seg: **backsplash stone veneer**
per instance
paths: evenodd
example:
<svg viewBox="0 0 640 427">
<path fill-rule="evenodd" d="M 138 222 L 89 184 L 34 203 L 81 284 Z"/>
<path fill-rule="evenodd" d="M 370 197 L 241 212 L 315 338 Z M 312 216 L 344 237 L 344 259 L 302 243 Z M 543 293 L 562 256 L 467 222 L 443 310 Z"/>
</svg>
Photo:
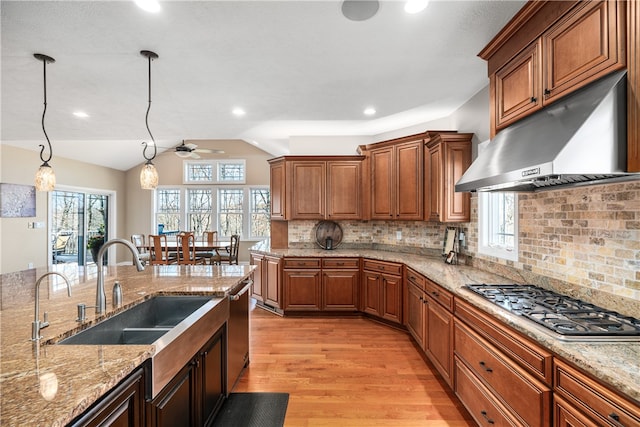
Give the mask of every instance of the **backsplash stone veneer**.
<svg viewBox="0 0 640 427">
<path fill-rule="evenodd" d="M 640 317 L 640 181 L 626 183 L 599 185 L 534 193 L 519 194 L 519 260 L 515 262 L 477 254 L 477 196 L 471 198 L 471 223 L 457 224 L 466 234 L 466 246 L 461 249 L 461 257 L 473 266 L 500 274 L 515 282 L 535 284 L 615 310 Z M 407 251 L 433 255 L 441 252 L 446 224 L 414 221 L 338 221 L 344 231 L 343 242 L 344 246 Z M 289 221 L 289 247 L 315 247 L 315 226 L 319 221 Z M 396 231 L 402 231 L 402 239 L 396 240 Z"/>
</svg>

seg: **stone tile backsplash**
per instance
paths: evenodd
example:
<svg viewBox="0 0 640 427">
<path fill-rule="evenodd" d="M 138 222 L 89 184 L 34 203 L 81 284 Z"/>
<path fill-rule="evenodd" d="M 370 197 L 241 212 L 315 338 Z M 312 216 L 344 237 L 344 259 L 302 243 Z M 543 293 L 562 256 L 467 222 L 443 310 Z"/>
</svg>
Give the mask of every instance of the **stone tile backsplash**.
<svg viewBox="0 0 640 427">
<path fill-rule="evenodd" d="M 460 252 L 468 263 L 482 269 L 495 271 L 515 281 L 525 281 L 554 289 L 580 298 L 593 293 L 600 295 L 600 291 L 620 297 L 640 301 L 640 180 L 635 182 L 591 186 L 537 193 L 523 193 L 519 195 L 519 260 L 515 262 L 477 254 L 478 218 L 477 197 L 472 197 L 471 223 L 451 224 L 458 227 L 466 233 L 466 243 Z M 416 221 L 338 221 L 343 230 L 343 244 L 352 247 L 395 247 L 403 251 L 419 253 L 441 253 L 446 224 Z M 289 221 L 289 247 L 315 247 L 315 221 Z"/>
</svg>

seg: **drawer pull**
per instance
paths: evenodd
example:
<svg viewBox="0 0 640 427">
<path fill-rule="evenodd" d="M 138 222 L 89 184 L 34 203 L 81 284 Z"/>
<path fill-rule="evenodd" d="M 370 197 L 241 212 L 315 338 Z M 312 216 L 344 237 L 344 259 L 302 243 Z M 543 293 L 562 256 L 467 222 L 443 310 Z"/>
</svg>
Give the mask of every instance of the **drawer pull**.
<svg viewBox="0 0 640 427">
<path fill-rule="evenodd" d="M 435 291 L 432 291 L 431 293 L 434 297 L 438 298 L 439 296 L 439 292 Z"/>
<path fill-rule="evenodd" d="M 344 262 L 337 262 L 336 265 L 339 266 L 343 266 L 345 265 Z"/>
<path fill-rule="evenodd" d="M 494 420 L 488 417 L 487 412 L 483 410 L 482 412 L 481 410 L 481 414 L 489 424 L 494 424 L 495 422 Z"/>
<path fill-rule="evenodd" d="M 385 270 L 385 267 L 384 266 L 380 266 L 379 269 L 381 270 Z"/>
<path fill-rule="evenodd" d="M 624 427 L 622 423 L 620 421 L 620 417 L 619 415 L 615 413 L 612 413 L 608 415 L 608 418 L 616 425 Z"/>
<path fill-rule="evenodd" d="M 410 280 L 414 281 L 417 279 L 415 278 L 417 277 L 413 276 L 408 277 L 410 278 Z"/>
<path fill-rule="evenodd" d="M 489 373 L 493 372 L 492 368 L 487 367 L 485 363 L 486 362 L 480 361 L 479 363 L 482 368 L 487 372 Z"/>
</svg>

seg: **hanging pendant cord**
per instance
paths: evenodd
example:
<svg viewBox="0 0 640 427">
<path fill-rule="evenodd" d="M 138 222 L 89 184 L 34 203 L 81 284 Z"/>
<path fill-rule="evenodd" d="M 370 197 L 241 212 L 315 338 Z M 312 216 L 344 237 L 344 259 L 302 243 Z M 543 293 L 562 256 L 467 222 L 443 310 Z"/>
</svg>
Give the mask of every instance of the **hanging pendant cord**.
<svg viewBox="0 0 640 427">
<path fill-rule="evenodd" d="M 47 59 L 43 60 L 44 90 L 44 110 L 43 110 L 41 123 L 44 134 L 48 144 L 49 154 L 48 158 L 45 161 L 43 155 L 45 148 L 44 144 L 39 144 L 40 150 L 40 157 L 45 165 L 51 160 L 52 156 L 52 146 L 46 131 L 44 122 L 47 109 L 47 92 L 46 81 L 47 83 L 46 74 L 46 69 Z"/>
<path fill-rule="evenodd" d="M 143 157 L 148 161 L 146 162 L 149 163 L 156 157 L 157 153 L 157 147 L 155 143 L 155 140 L 149 128 L 148 119 L 151 106 L 151 66 L 152 58 L 150 54 L 148 57 L 148 107 L 146 112 L 145 121 L 146 127 L 149 134 L 153 143 L 154 151 L 152 157 L 147 157 L 146 152 L 149 145 L 144 141 Z"/>
</svg>

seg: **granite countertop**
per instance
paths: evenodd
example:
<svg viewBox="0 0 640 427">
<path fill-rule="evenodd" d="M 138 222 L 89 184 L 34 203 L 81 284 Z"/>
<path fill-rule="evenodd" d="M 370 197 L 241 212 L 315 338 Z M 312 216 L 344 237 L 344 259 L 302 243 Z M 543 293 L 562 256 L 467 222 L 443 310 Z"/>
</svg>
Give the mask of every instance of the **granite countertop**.
<svg viewBox="0 0 640 427">
<path fill-rule="evenodd" d="M 329 251 L 321 249 L 271 249 L 267 240 L 252 246 L 250 252 L 286 257 L 362 257 L 393 262 L 403 263 L 451 292 L 456 296 L 489 313 L 551 351 L 578 366 L 634 400 L 640 403 L 640 341 L 626 342 L 563 341 L 541 330 L 532 322 L 495 305 L 463 287 L 465 284 L 484 283 L 513 283 L 508 278 L 465 265 L 446 265 L 441 256 L 429 256 L 377 250 L 340 248 Z"/>
<path fill-rule="evenodd" d="M 132 266 L 105 267 L 105 288 L 107 296 L 107 312 L 97 317 L 93 308 L 87 308 L 87 321 L 81 325 L 76 322 L 78 303 L 94 306 L 96 297 L 96 267 L 73 267 L 62 264 L 46 269 L 36 269 L 2 275 L 0 283 L 1 368 L 0 377 L 1 400 L 0 424 L 8 426 L 40 425 L 55 426 L 65 425 L 78 415 L 154 354 L 154 345 L 50 345 L 58 340 L 155 295 L 164 294 L 187 295 L 207 295 L 220 300 L 249 276 L 255 267 L 246 265 L 230 266 L 149 266 L 141 273 Z M 31 324 L 34 318 L 34 291 L 36 279 L 48 271 L 58 271 L 69 277 L 72 285 L 72 296 L 68 298 L 66 284 L 56 275 L 42 281 L 40 288 L 40 319 L 45 311 L 49 313 L 50 326 L 41 331 L 43 339 L 35 345 L 31 340 Z M 115 310 L 112 306 L 111 292 L 116 279 L 121 283 L 123 294 L 122 305 Z"/>
</svg>

